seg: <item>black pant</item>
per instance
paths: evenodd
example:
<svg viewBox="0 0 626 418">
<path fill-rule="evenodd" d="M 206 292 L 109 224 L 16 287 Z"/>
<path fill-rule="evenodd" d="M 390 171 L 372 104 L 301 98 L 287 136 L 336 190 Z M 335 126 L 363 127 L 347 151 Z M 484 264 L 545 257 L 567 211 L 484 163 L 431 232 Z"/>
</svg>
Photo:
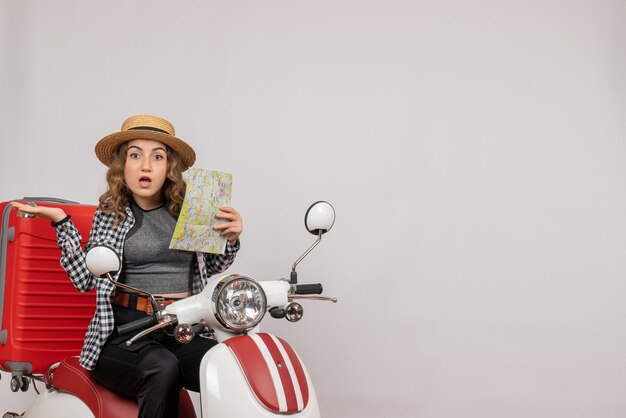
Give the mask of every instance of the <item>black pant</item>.
<svg viewBox="0 0 626 418">
<path fill-rule="evenodd" d="M 124 396 L 137 399 L 139 408 L 139 418 L 178 417 L 179 390 L 183 387 L 193 391 L 199 391 L 199 369 L 202 358 L 207 351 L 218 343 L 214 340 L 197 336 L 188 344 L 182 344 L 162 331 L 156 331 L 144 340 L 127 347 L 123 343 L 130 337 L 119 337 L 114 333 L 104 346 L 95 368 L 91 373 L 95 380 L 110 390 Z M 143 313 L 120 308 L 115 308 L 116 324 L 128 322 L 127 318 L 135 318 Z"/>
</svg>

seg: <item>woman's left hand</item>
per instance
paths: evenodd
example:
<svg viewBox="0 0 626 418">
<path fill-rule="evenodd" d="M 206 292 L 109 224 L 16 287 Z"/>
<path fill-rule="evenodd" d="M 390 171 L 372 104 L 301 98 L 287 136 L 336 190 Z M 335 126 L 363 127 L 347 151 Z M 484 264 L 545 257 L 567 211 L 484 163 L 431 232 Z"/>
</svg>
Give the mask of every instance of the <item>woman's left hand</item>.
<svg viewBox="0 0 626 418">
<path fill-rule="evenodd" d="M 226 222 L 215 225 L 213 229 L 221 231 L 221 234 L 226 237 L 231 245 L 234 245 L 237 241 L 243 230 L 243 220 L 241 216 L 234 208 L 226 206 L 220 206 L 220 212 L 216 213 L 216 218 L 226 220 Z"/>
</svg>

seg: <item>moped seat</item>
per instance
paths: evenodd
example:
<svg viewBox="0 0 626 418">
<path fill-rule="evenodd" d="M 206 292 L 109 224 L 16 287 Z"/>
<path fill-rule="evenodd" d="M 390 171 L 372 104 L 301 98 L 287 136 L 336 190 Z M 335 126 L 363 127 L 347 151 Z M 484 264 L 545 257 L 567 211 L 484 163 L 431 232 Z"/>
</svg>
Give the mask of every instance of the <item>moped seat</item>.
<svg viewBox="0 0 626 418">
<path fill-rule="evenodd" d="M 135 400 L 125 398 L 110 391 L 92 379 L 88 371 L 80 365 L 78 357 L 68 357 L 61 361 L 57 368 L 50 373 L 50 383 L 57 389 L 73 394 L 84 402 L 90 409 L 96 418 L 136 418 L 138 414 L 138 407 Z M 180 394 L 179 417 L 184 418 L 197 418 L 190 396 L 186 390 L 182 389 Z"/>
</svg>

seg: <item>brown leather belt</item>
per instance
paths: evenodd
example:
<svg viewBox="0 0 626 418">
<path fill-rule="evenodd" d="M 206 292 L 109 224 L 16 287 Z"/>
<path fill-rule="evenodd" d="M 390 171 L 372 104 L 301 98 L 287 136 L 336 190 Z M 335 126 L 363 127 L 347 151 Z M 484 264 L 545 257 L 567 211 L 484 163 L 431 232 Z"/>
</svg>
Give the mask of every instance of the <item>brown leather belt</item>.
<svg viewBox="0 0 626 418">
<path fill-rule="evenodd" d="M 148 297 L 122 292 L 117 292 L 111 302 L 122 307 L 136 310 L 144 312 L 150 316 L 154 313 L 151 301 Z M 179 299 L 170 299 L 155 297 L 158 307 L 162 309 Z"/>
</svg>

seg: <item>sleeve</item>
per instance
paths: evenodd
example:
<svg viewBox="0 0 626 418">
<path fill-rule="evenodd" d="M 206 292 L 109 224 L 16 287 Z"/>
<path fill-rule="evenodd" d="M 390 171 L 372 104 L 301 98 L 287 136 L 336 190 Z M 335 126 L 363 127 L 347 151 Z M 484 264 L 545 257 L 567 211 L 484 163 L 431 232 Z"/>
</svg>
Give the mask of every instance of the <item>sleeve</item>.
<svg viewBox="0 0 626 418">
<path fill-rule="evenodd" d="M 239 238 L 234 245 L 227 242 L 225 252 L 223 255 L 219 254 L 214 254 L 204 253 L 205 263 L 207 271 L 207 277 L 220 273 L 224 271 L 231 266 L 235 259 L 236 255 L 240 248 L 240 243 Z"/>
<path fill-rule="evenodd" d="M 90 233 L 90 237 L 85 249 L 81 248 L 81 242 L 82 238 L 80 233 L 72 221 L 68 220 L 56 226 L 57 243 L 61 251 L 61 256 L 60 263 L 74 285 L 80 292 L 86 292 L 92 289 L 96 282 L 95 277 L 88 270 L 85 261 L 85 251 L 94 246 L 98 241 L 98 237 L 102 232 L 102 226 L 105 222 L 101 211 L 97 210 L 94 216 Z"/>
</svg>

